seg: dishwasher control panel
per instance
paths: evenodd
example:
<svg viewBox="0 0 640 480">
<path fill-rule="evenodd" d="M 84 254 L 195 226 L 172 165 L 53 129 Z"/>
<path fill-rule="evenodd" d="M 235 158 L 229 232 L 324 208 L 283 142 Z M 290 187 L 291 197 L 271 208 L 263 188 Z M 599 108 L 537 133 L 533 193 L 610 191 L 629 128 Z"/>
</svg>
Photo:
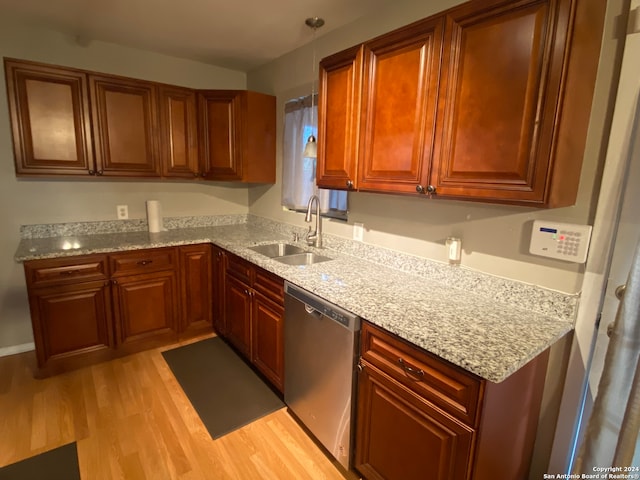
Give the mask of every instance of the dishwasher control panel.
<svg viewBox="0 0 640 480">
<path fill-rule="evenodd" d="M 561 223 L 538 220 L 534 220 L 529 251 L 531 253 L 537 255 L 564 260 L 577 263 L 585 263 L 591 236 L 592 227 L 588 225 L 584 225 Z"/>
<path fill-rule="evenodd" d="M 358 330 L 360 326 L 359 318 L 355 315 L 305 290 L 292 285 L 288 282 L 285 282 L 285 293 L 303 303 L 305 311 L 310 314 L 316 313 L 327 317 L 351 330 Z"/>
</svg>

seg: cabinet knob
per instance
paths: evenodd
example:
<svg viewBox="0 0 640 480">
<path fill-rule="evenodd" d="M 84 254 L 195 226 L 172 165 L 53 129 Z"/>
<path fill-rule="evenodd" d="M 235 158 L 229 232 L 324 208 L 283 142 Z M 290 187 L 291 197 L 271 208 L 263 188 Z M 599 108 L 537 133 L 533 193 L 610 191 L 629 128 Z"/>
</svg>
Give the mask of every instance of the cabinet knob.
<svg viewBox="0 0 640 480">
<path fill-rule="evenodd" d="M 195 177 L 199 177 L 202 175 L 198 172 L 193 172 L 193 176 Z"/>
<path fill-rule="evenodd" d="M 113 285 L 117 285 L 117 279 L 116 281 L 115 279 L 111 281 Z"/>
<path fill-rule="evenodd" d="M 95 173 L 99 176 L 103 175 L 103 170 L 99 170 Z"/>
<path fill-rule="evenodd" d="M 425 188 L 421 185 L 417 185 L 415 189 L 416 189 L 416 192 L 421 193 L 425 193 Z"/>
<path fill-rule="evenodd" d="M 149 264 L 153 263 L 153 260 L 141 260 L 137 262 L 138 265 L 145 266 Z"/>
<path fill-rule="evenodd" d="M 95 173 L 95 170 L 91 169 L 88 171 L 89 175 L 95 175 L 96 171 Z"/>
<path fill-rule="evenodd" d="M 346 185 L 348 189 L 352 189 L 354 185 L 353 182 L 354 181 L 348 180 L 346 181 Z"/>
<path fill-rule="evenodd" d="M 436 193 L 436 188 L 434 186 L 430 185 L 428 185 L 426 189 L 427 193 L 432 194 Z"/>
</svg>

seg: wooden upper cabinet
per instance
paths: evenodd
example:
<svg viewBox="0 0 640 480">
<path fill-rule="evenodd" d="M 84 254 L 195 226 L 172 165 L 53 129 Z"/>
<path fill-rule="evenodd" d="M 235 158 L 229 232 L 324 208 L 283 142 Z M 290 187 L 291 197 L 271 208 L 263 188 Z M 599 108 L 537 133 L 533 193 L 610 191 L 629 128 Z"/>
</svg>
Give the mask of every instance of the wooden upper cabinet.
<svg viewBox="0 0 640 480">
<path fill-rule="evenodd" d="M 482 9 L 482 2 L 472 2 L 450 12 L 447 17 L 442 86 L 440 99 L 443 115 L 439 123 L 437 164 L 434 168 L 432 182 L 438 195 L 543 203 L 553 163 L 553 142 L 557 111 L 561 101 L 560 90 L 569 22 L 570 0 L 520 0 Z"/>
<path fill-rule="evenodd" d="M 433 149 L 444 20 L 440 17 L 418 22 L 322 60 L 320 67 L 319 134 L 319 149 L 317 173 L 317 184 L 323 188 L 348 189 L 401 193 L 416 193 L 416 186 L 428 183 Z"/>
<path fill-rule="evenodd" d="M 75 175 L 88 175 L 94 166 L 89 110 L 87 77 L 83 72 L 70 69 L 45 66 L 19 60 L 5 59 L 4 63 L 15 156 L 16 175 L 50 175 L 54 174 Z"/>
<path fill-rule="evenodd" d="M 337 189 L 357 189 L 357 160 L 358 156 L 360 103 L 362 83 L 362 68 L 363 48 L 358 46 L 333 55 L 320 61 L 320 85 L 318 109 L 318 149 L 316 182 L 319 187 Z"/>
<path fill-rule="evenodd" d="M 223 178 L 240 179 L 242 175 L 241 166 L 236 148 L 236 120 L 240 114 L 240 100 L 237 91 L 208 91 L 199 93 L 200 137 L 202 163 L 206 177 L 218 179 Z"/>
<path fill-rule="evenodd" d="M 243 90 L 198 90 L 123 77 L 14 59 L 4 60 L 17 175 L 91 175 L 107 177 L 166 178 L 205 178 L 209 180 L 255 183 L 275 183 L 276 153 L 276 100 L 274 96 Z"/>
<path fill-rule="evenodd" d="M 166 177 L 177 177 L 192 178 L 201 176 L 203 173 L 200 167 L 198 151 L 197 122 L 197 101 L 196 92 L 192 89 L 176 87 L 168 85 L 161 85 L 158 89 L 160 125 L 162 175 Z"/>
<path fill-rule="evenodd" d="M 275 183 L 275 147 L 276 137 L 275 114 L 275 97 L 255 92 L 231 90 L 199 91 L 200 156 L 205 178 L 212 180 L 230 180 L 259 183 Z"/>
<path fill-rule="evenodd" d="M 604 2 L 575 2 L 571 0 L 473 0 L 321 60 L 320 68 L 318 187 L 407 194 L 433 194 L 438 197 L 543 207 L 560 207 L 574 204 L 577 195 L 597 69 L 605 9 Z"/>
<path fill-rule="evenodd" d="M 359 169 L 358 189 L 365 190 L 415 193 L 418 185 L 428 184 L 433 147 L 439 75 L 444 22 L 440 17 L 420 22 L 364 44 L 364 74 L 359 157 Z"/>
<path fill-rule="evenodd" d="M 89 75 L 91 96 L 92 116 L 94 129 L 97 170 L 98 175 L 134 176 L 139 177 L 149 176 L 154 177 L 160 175 L 160 166 L 157 143 L 157 125 L 156 84 L 148 83 L 120 77 Z"/>
</svg>

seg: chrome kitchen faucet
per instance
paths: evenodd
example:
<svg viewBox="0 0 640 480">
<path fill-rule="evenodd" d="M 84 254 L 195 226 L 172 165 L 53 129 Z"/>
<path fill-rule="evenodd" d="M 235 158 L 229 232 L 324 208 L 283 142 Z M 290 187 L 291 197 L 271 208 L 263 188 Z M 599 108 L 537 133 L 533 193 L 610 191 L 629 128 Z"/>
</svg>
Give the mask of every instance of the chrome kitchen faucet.
<svg viewBox="0 0 640 480">
<path fill-rule="evenodd" d="M 312 210 L 313 202 L 316 201 L 316 222 L 315 229 L 312 233 L 310 225 L 306 236 L 306 240 L 308 245 L 317 247 L 318 248 L 322 248 L 322 229 L 320 215 L 320 201 L 318 195 L 312 195 L 309 200 L 306 214 L 305 218 L 305 222 L 311 223 L 312 219 Z"/>
</svg>

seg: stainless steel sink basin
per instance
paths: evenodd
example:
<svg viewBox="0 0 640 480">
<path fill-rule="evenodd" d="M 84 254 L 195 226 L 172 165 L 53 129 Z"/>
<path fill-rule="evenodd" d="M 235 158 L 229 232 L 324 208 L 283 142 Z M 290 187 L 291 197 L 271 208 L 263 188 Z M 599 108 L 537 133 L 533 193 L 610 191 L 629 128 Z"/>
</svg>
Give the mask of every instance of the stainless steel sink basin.
<svg viewBox="0 0 640 480">
<path fill-rule="evenodd" d="M 309 265 L 313 264 L 328 261 L 333 259 L 326 256 L 319 255 L 311 252 L 306 252 L 304 253 L 294 254 L 278 257 L 276 257 L 273 259 L 288 265 Z"/>
<path fill-rule="evenodd" d="M 266 256 L 272 258 L 286 256 L 294 254 L 300 254 L 306 251 L 302 248 L 297 246 L 284 243 L 275 243 L 273 244 L 268 244 L 249 247 L 249 249 Z"/>
</svg>

